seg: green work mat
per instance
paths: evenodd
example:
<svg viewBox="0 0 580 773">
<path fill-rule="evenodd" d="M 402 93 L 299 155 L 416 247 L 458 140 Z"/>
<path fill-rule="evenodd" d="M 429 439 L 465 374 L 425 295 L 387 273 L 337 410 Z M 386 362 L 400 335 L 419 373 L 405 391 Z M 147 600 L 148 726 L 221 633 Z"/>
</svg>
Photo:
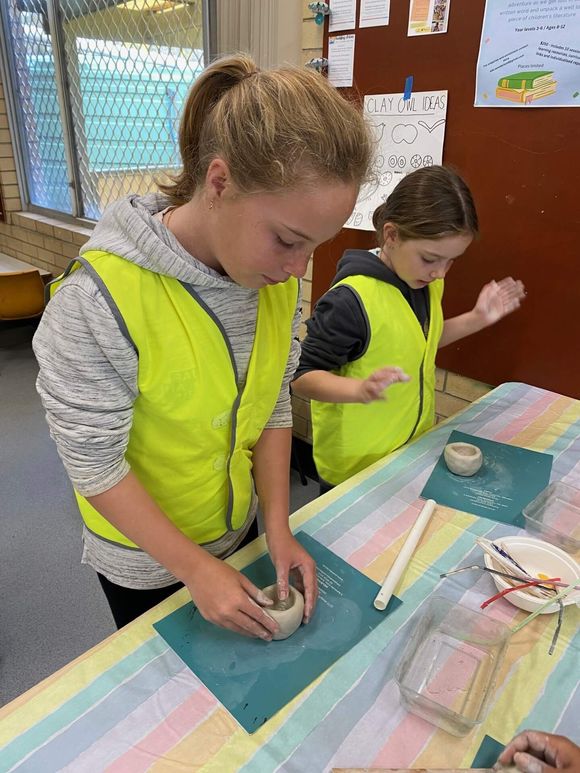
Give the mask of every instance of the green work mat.
<svg viewBox="0 0 580 773">
<path fill-rule="evenodd" d="M 254 732 L 336 661 L 360 641 L 403 602 L 393 596 L 385 612 L 377 611 L 373 605 L 379 586 L 304 532 L 294 535 L 316 562 L 320 594 L 315 612 L 309 624 L 301 626 L 298 631 L 286 640 L 269 642 L 247 638 L 216 626 L 203 619 L 191 601 L 155 624 L 155 628 L 175 652 L 243 727 L 250 733 Z M 259 588 L 275 583 L 276 578 L 270 557 L 266 554 L 241 571 Z"/>
<path fill-rule="evenodd" d="M 454 430 L 448 438 L 448 443 L 463 442 L 472 444 L 480 448 L 484 457 L 483 465 L 473 477 L 463 477 L 450 472 L 447 467 L 442 452 L 421 494 L 426 499 L 432 498 L 439 504 L 486 518 L 520 527 L 524 526 L 522 511 L 549 483 L 553 459 L 551 455 L 493 441 Z"/>
</svg>

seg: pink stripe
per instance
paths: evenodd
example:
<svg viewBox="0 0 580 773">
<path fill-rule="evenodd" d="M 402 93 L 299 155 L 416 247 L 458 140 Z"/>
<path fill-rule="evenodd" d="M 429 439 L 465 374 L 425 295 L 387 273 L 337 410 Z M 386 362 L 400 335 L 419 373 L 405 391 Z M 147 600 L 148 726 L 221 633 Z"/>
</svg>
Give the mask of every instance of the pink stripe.
<svg viewBox="0 0 580 773">
<path fill-rule="evenodd" d="M 110 773 L 135 773 L 148 770 L 152 765 L 179 742 L 215 709 L 218 703 L 214 696 L 203 685 L 183 703 L 168 715 L 165 720 L 152 731 L 141 739 L 136 746 L 124 754 L 105 769 Z"/>
<path fill-rule="evenodd" d="M 370 540 L 346 558 L 347 562 L 356 568 L 360 570 L 366 567 L 391 545 L 409 530 L 417 518 L 420 508 L 415 505 L 410 505 L 392 520 L 386 523 L 382 528 L 375 532 Z"/>
<path fill-rule="evenodd" d="M 371 767 L 405 768 L 418 757 L 421 751 L 437 729 L 426 721 L 412 714 L 408 713 L 401 722 L 372 762 Z"/>
<path fill-rule="evenodd" d="M 533 420 L 534 420 L 547 410 L 550 405 L 561 397 L 554 393 L 549 393 L 544 395 L 534 403 L 523 413 L 512 422 L 503 428 L 493 439 L 498 442 L 505 442 L 524 430 L 529 428 Z"/>
<path fill-rule="evenodd" d="M 390 732 L 387 742 L 380 750 L 372 761 L 370 767 L 409 768 L 437 730 L 434 725 L 411 713 L 407 713 L 396 728 Z M 494 609 L 490 616 L 510 626 L 519 610 L 514 606 L 506 601 L 501 600 L 493 604 Z M 444 668 L 432 685 L 436 687 L 440 680 L 444 686 L 449 680 L 449 669 Z"/>
</svg>

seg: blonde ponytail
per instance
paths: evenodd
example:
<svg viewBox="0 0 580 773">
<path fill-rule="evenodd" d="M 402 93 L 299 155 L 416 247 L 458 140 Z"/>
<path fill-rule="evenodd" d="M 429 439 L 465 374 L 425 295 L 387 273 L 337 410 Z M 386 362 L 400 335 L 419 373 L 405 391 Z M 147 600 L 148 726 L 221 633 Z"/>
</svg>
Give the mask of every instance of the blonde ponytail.
<svg viewBox="0 0 580 773">
<path fill-rule="evenodd" d="M 348 102 L 319 74 L 309 69 L 287 66 L 261 71 L 249 56 L 241 54 L 215 60 L 193 84 L 183 111 L 179 136 L 183 170 L 170 183 L 158 186 L 176 204 L 186 203 L 203 183 L 209 163 L 218 155 L 227 162 L 234 182 L 241 192 L 274 191 L 310 182 L 314 185 L 321 179 L 360 183 L 367 177 L 371 154 L 371 138 L 359 108 Z"/>
</svg>

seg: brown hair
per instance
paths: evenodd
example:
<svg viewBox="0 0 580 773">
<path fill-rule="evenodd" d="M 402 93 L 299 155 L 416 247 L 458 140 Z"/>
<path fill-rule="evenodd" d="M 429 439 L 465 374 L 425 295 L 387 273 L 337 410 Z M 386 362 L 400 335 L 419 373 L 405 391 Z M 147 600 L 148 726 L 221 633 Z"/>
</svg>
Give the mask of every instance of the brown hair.
<svg viewBox="0 0 580 773">
<path fill-rule="evenodd" d="M 174 205 L 186 203 L 203 183 L 210 162 L 218 156 L 226 160 L 235 184 L 242 192 L 275 191 L 305 182 L 314 184 L 322 178 L 360 185 L 366 178 L 372 151 L 370 134 L 359 109 L 347 101 L 319 74 L 306 68 L 284 66 L 262 72 L 248 55 L 240 54 L 217 60 L 205 69 L 192 86 L 182 114 L 179 138 L 183 169 L 169 184 L 158 184 Z"/>
<path fill-rule="evenodd" d="M 412 239 L 435 239 L 459 233 L 477 235 L 478 229 L 478 219 L 472 195 L 467 185 L 460 176 L 451 169 L 443 166 L 432 166 L 419 169 L 409 174 L 401 180 L 384 203 L 377 208 L 373 215 L 373 225 L 376 230 L 379 246 L 384 244 L 383 228 L 386 223 L 391 223 L 396 226 L 401 241 Z"/>
</svg>

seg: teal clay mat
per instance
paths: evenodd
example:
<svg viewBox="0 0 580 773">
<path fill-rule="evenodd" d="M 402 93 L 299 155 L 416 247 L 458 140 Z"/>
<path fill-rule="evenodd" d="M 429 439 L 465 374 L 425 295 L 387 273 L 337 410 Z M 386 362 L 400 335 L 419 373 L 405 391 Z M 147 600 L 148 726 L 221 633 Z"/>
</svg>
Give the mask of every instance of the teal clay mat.
<svg viewBox="0 0 580 773">
<path fill-rule="evenodd" d="M 503 745 L 488 735 L 485 735 L 471 766 L 473 768 L 492 768 L 497 761 L 499 755 L 503 750 L 505 745 Z"/>
<path fill-rule="evenodd" d="M 448 438 L 448 443 L 461 442 L 470 443 L 480 448 L 484 456 L 484 461 L 480 470 L 473 477 L 464 477 L 451 473 L 446 466 L 442 453 L 421 494 L 426 499 L 432 498 L 439 504 L 493 520 L 519 527 L 525 526 L 522 511 L 549 483 L 553 458 L 550 454 L 542 453 L 482 438 L 454 430 Z"/>
<path fill-rule="evenodd" d="M 203 619 L 191 601 L 153 626 L 177 654 L 243 727 L 250 733 L 254 732 L 336 661 L 358 643 L 403 602 L 394 597 L 384 613 L 373 608 L 373 601 L 380 587 L 303 531 L 295 536 L 316 561 L 320 595 L 313 619 L 286 640 L 268 642 L 247 638 L 209 623 Z M 261 588 L 277 581 L 269 555 L 265 555 L 241 571 L 257 586 Z"/>
</svg>

